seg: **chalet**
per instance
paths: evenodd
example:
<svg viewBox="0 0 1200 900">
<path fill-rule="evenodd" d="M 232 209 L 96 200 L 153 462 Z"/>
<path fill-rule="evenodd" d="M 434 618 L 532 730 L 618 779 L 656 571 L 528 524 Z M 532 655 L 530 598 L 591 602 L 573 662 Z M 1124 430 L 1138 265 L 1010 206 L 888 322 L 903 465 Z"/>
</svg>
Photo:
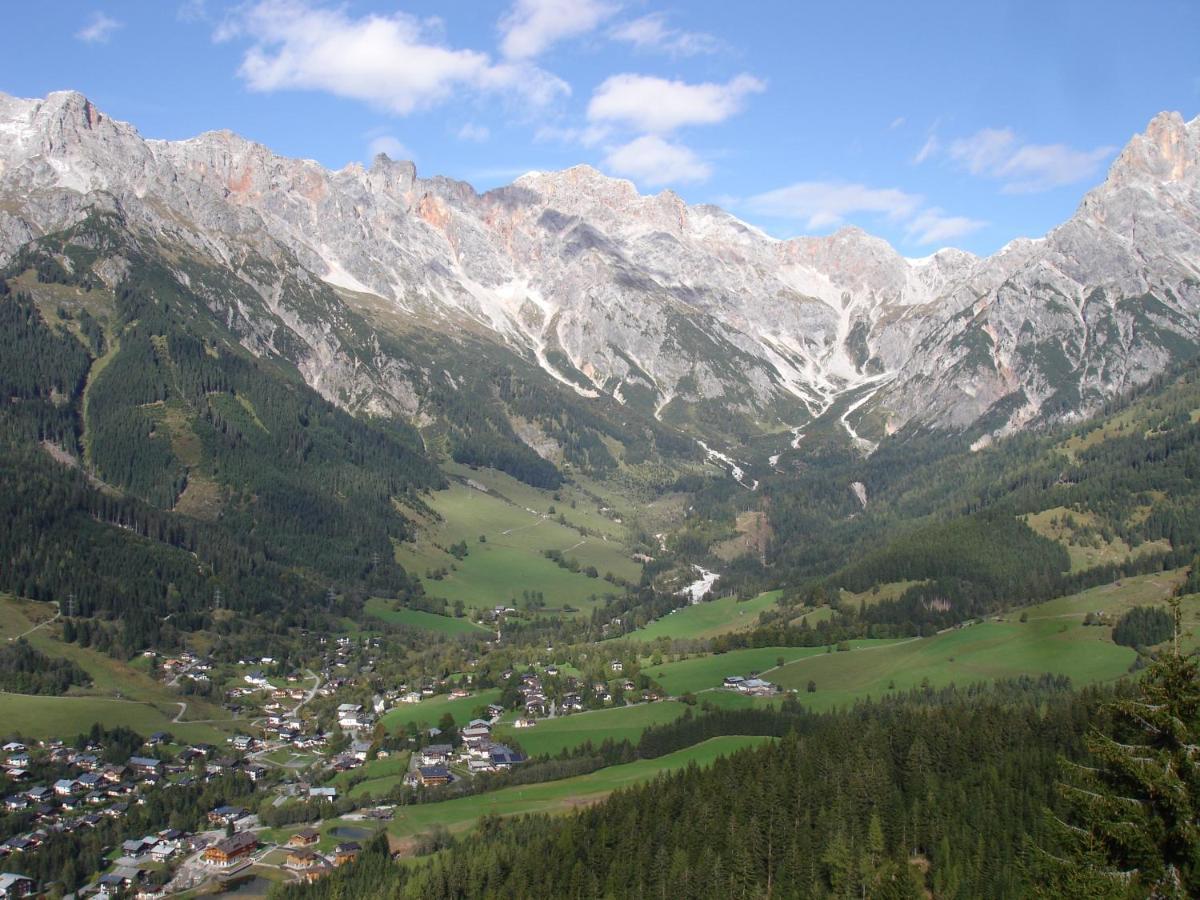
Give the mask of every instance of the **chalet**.
<svg viewBox="0 0 1200 900">
<path fill-rule="evenodd" d="M 507 768 L 524 762 L 526 758 L 524 755 L 505 746 L 497 744 L 492 747 L 489 755 L 492 765 L 497 768 Z"/>
<path fill-rule="evenodd" d="M 162 770 L 163 764 L 160 760 L 146 757 L 132 757 L 127 761 L 127 765 L 136 775 L 155 774 L 160 774 Z"/>
<path fill-rule="evenodd" d="M 489 718 L 493 723 L 504 715 L 504 707 L 498 704 L 488 704 L 486 711 Z"/>
<path fill-rule="evenodd" d="M 256 836 L 250 832 L 242 831 L 222 840 L 205 850 L 203 856 L 204 862 L 216 867 L 227 868 L 235 865 L 249 857 L 257 849 L 258 843 Z"/>
<path fill-rule="evenodd" d="M 319 832 L 312 829 L 304 829 L 290 836 L 285 845 L 290 848 L 301 848 L 310 846 L 319 842 L 320 836 Z"/>
<path fill-rule="evenodd" d="M 155 838 L 137 838 L 124 841 L 121 846 L 122 852 L 124 855 L 135 858 L 140 856 L 155 844 Z"/>
<path fill-rule="evenodd" d="M 518 717 L 514 722 L 514 727 L 520 729 L 533 727 L 537 724 L 535 719 L 528 717 Z"/>
<path fill-rule="evenodd" d="M 7 898 L 20 898 L 30 896 L 35 893 L 36 884 L 32 879 L 20 874 L 0 873 L 0 897 Z"/>
<path fill-rule="evenodd" d="M 425 786 L 430 786 L 441 785 L 449 783 L 451 779 L 449 771 L 444 765 L 429 765 L 427 766 L 420 766 L 417 771 L 418 778 L 420 783 Z"/>
<path fill-rule="evenodd" d="M 208 815 L 208 820 L 212 823 L 218 825 L 228 825 L 247 815 L 247 811 L 241 807 L 227 806 L 222 806 L 214 809 Z"/>
<path fill-rule="evenodd" d="M 404 703 L 413 704 L 419 703 L 423 699 L 421 693 L 417 691 L 410 691 L 401 696 L 400 702 Z"/>
<path fill-rule="evenodd" d="M 736 688 L 745 681 L 745 677 L 738 675 L 731 675 L 724 678 L 723 683 L 725 687 Z"/>
<path fill-rule="evenodd" d="M 74 756 L 72 760 L 73 764 L 82 769 L 89 772 L 97 770 L 101 767 L 101 759 L 94 754 L 88 753 L 82 753 Z"/>
<path fill-rule="evenodd" d="M 450 745 L 446 744 L 432 744 L 427 746 L 420 751 L 420 761 L 423 765 L 432 766 L 445 763 L 451 755 L 452 749 Z"/>
<path fill-rule="evenodd" d="M 339 866 L 357 859 L 361 851 L 360 845 L 356 842 L 347 842 L 336 845 L 334 852 L 334 865 Z"/>
<path fill-rule="evenodd" d="M 13 794 L 5 798 L 4 807 L 9 812 L 25 810 L 29 804 L 28 798 L 18 794 Z"/>
<path fill-rule="evenodd" d="M 21 750 L 11 753 L 7 758 L 5 764 L 8 768 L 12 768 L 23 769 L 28 768 L 31 763 L 31 758 L 29 752 Z"/>
<path fill-rule="evenodd" d="M 468 747 L 472 747 L 476 745 L 490 740 L 491 734 L 491 730 L 490 725 L 476 725 L 472 724 L 462 730 L 461 735 L 463 741 Z"/>
<path fill-rule="evenodd" d="M 257 688 L 266 688 L 271 686 L 269 679 L 260 671 L 254 671 L 244 676 L 244 681 L 249 684 Z"/>
<path fill-rule="evenodd" d="M 336 788 L 331 786 L 324 786 L 322 787 L 311 787 L 308 792 L 308 797 L 316 799 L 323 799 L 332 801 L 337 799 L 338 793 Z"/>
<path fill-rule="evenodd" d="M 180 846 L 178 841 L 160 840 L 154 846 L 150 848 L 150 855 L 153 860 L 160 863 L 165 862 L 173 857 L 179 851 Z"/>
<path fill-rule="evenodd" d="M 77 782 L 73 779 L 61 779 L 55 782 L 54 789 L 54 793 L 60 797 L 68 797 L 74 794 L 77 789 Z"/>
<path fill-rule="evenodd" d="M 338 723 L 342 728 L 347 729 L 357 728 L 357 717 L 362 711 L 361 705 L 355 704 L 345 703 L 338 706 Z"/>
<path fill-rule="evenodd" d="M 366 761 L 372 744 L 372 741 L 359 740 L 351 743 L 350 748 L 350 754 L 360 761 Z"/>
<path fill-rule="evenodd" d="M 286 867 L 297 870 L 305 870 L 310 868 L 315 865 L 319 864 L 324 861 L 313 851 L 306 849 L 290 849 L 287 854 L 284 863 Z"/>
<path fill-rule="evenodd" d="M 614 673 L 619 673 L 623 672 L 623 663 L 619 660 L 612 660 L 610 663 L 610 670 Z"/>
<path fill-rule="evenodd" d="M 235 750 L 243 753 L 251 750 L 255 743 L 254 737 L 239 734 L 233 737 L 230 742 Z"/>
<path fill-rule="evenodd" d="M 146 743 L 150 746 L 155 746 L 167 743 L 170 741 L 170 736 L 167 732 L 159 731 L 151 734 Z"/>
<path fill-rule="evenodd" d="M 303 877 L 307 882 L 312 883 L 329 874 L 332 870 L 328 864 L 321 862 L 309 868 L 303 872 Z"/>
<path fill-rule="evenodd" d="M 1 750 L 6 753 L 19 752 L 27 750 L 27 746 L 22 743 L 13 741 L 4 744 L 0 749 Z"/>
<path fill-rule="evenodd" d="M 252 782 L 256 782 L 263 778 L 269 771 L 267 767 L 259 763 L 252 763 L 243 769 Z"/>
</svg>

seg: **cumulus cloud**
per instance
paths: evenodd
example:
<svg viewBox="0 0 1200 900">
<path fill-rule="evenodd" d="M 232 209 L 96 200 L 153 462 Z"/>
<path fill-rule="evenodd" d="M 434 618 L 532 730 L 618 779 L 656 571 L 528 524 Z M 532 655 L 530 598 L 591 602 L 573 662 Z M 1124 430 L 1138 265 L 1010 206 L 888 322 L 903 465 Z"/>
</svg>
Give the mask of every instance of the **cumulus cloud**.
<svg viewBox="0 0 1200 900">
<path fill-rule="evenodd" d="M 1104 146 L 1089 150 L 1079 150 L 1063 144 L 1040 145 L 1022 142 L 1012 129 L 984 128 L 972 135 L 950 142 L 945 153 L 951 161 L 970 174 L 1003 181 L 1002 190 L 1007 193 L 1041 192 L 1094 177 L 1102 165 L 1115 151 L 1114 147 Z M 917 162 L 923 161 L 931 154 L 918 155 Z"/>
<path fill-rule="evenodd" d="M 250 40 L 238 73 L 251 90 L 267 92 L 290 89 L 321 91 L 365 102 L 401 115 L 437 104 L 459 91 L 496 92 L 518 95 L 526 102 L 540 106 L 570 91 L 567 85 L 555 76 L 528 63 L 495 63 L 483 52 L 449 47 L 437 42 L 431 25 L 405 13 L 351 17 L 341 8 L 320 8 L 302 0 L 261 0 L 250 7 L 242 7 L 217 30 L 217 40 Z"/>
<path fill-rule="evenodd" d="M 665 53 L 677 57 L 716 52 L 721 46 L 720 41 L 710 34 L 686 31 L 669 26 L 663 13 L 652 13 L 616 26 L 610 32 L 610 37 L 614 40 L 629 44 L 640 50 Z"/>
<path fill-rule="evenodd" d="M 500 48 L 506 59 L 523 60 L 535 58 L 559 41 L 589 33 L 618 10 L 616 5 L 598 0 L 518 0 L 499 22 L 501 37 Z"/>
<path fill-rule="evenodd" d="M 102 12 L 97 11 L 80 30 L 74 34 L 77 39 L 86 43 L 107 43 L 114 32 L 122 26 L 121 22 L 108 16 Z"/>
<path fill-rule="evenodd" d="M 401 141 L 393 135 L 385 134 L 372 138 L 368 145 L 368 158 L 372 159 L 380 154 L 384 154 L 393 160 L 413 160 L 413 155 Z"/>
<path fill-rule="evenodd" d="M 609 122 L 626 125 L 640 131 L 656 134 L 665 134 L 683 126 L 716 124 L 724 121 L 741 110 L 747 96 L 765 90 L 765 82 L 744 72 L 725 83 L 691 83 L 629 73 L 610 76 L 594 92 L 587 110 L 588 120 L 595 122 Z"/>
<path fill-rule="evenodd" d="M 681 144 L 669 141 L 658 135 L 643 135 L 623 145 L 610 149 L 605 158 L 605 166 L 614 173 L 628 177 L 646 186 L 655 187 L 671 184 L 695 183 L 707 180 L 712 174 L 711 166 L 698 157 L 691 149 Z"/>
<path fill-rule="evenodd" d="M 750 212 L 775 218 L 797 220 L 810 230 L 819 230 L 841 225 L 851 216 L 869 214 L 903 225 L 906 237 L 918 245 L 941 243 L 967 235 L 985 226 L 987 222 L 948 214 L 940 207 L 926 207 L 922 196 L 894 188 L 876 188 L 857 183 L 817 181 L 797 183 L 748 198 L 742 205 Z"/>
</svg>

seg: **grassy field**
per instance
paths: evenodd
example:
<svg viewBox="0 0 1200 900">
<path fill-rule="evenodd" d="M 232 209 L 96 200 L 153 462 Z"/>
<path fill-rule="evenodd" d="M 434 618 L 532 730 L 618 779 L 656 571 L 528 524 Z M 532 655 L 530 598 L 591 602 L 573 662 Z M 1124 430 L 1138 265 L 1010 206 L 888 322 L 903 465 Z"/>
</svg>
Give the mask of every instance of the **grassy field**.
<svg viewBox="0 0 1200 900">
<path fill-rule="evenodd" d="M 0 734 L 19 731 L 27 737 L 43 737 L 86 732 L 98 719 L 108 725 L 126 725 L 143 734 L 164 730 L 189 740 L 220 742 L 236 724 L 219 706 L 191 699 L 183 723 L 171 722 L 180 710 L 175 693 L 150 673 L 149 660 L 139 657 L 130 661 L 118 660 L 88 648 L 59 641 L 59 625 L 51 620 L 56 612 L 53 604 L 36 602 L 5 595 L 0 598 L 0 641 L 7 641 L 21 635 L 35 648 L 51 657 L 71 659 L 87 671 L 93 683 L 86 687 L 73 687 L 66 697 L 0 694 Z M 203 720 L 197 724 L 188 724 L 189 720 Z"/>
<path fill-rule="evenodd" d="M 497 487 L 498 473 L 466 470 L 471 480 L 488 488 L 486 492 L 458 481 L 428 500 L 442 519 L 424 523 L 418 542 L 397 544 L 396 558 L 405 568 L 422 578 L 428 594 L 476 608 L 489 608 L 497 604 L 518 605 L 524 591 L 541 591 L 548 609 L 569 606 L 584 612 L 596 604 L 592 599 L 616 590 L 607 581 L 564 569 L 542 555 L 545 550 L 558 550 L 584 567 L 594 566 L 599 574 L 611 573 L 635 581 L 640 575 L 640 566 L 631 559 L 621 537 L 608 535 L 614 526 L 601 516 L 588 517 L 569 507 L 569 500 L 554 501 L 552 496 L 507 479 Z M 560 513 L 570 524 L 572 513 L 586 529 L 605 523 L 609 531 L 586 535 L 556 520 Z M 460 561 L 448 552 L 449 546 L 464 540 L 469 554 Z M 440 580 L 425 576 L 440 569 L 452 570 Z"/>
<path fill-rule="evenodd" d="M 607 737 L 617 741 L 628 739 L 635 744 L 647 726 L 670 722 L 682 715 L 686 706 L 674 701 L 664 701 L 654 703 L 582 712 L 551 719 L 540 719 L 534 728 L 516 729 L 509 724 L 495 728 L 496 739 L 507 742 L 516 741 L 528 755 L 548 754 L 553 756 L 565 749 L 573 749 L 588 741 L 598 747 Z"/>
<path fill-rule="evenodd" d="M 752 671 L 761 673 L 774 668 L 781 657 L 786 662 L 826 653 L 825 647 L 770 647 L 736 650 L 721 654 L 696 657 L 658 666 L 644 665 L 642 672 L 659 682 L 669 694 L 674 696 L 720 686 L 724 677 L 730 675 L 745 675 Z M 850 641 L 851 646 L 886 645 L 889 641 Z M 769 680 L 775 680 L 775 673 L 770 673 Z"/>
<path fill-rule="evenodd" d="M 1102 523 L 1094 514 L 1057 507 L 1040 512 L 1022 516 L 1032 530 L 1063 545 L 1067 551 L 1071 561 L 1070 572 L 1077 572 L 1100 565 L 1116 563 L 1152 552 L 1170 551 L 1170 542 L 1163 540 L 1146 542 L 1133 549 L 1115 534 L 1111 540 L 1106 541 L 1099 535 L 1088 535 L 1079 533 L 1089 528 L 1099 528 Z"/>
<path fill-rule="evenodd" d="M 692 763 L 705 766 L 718 758 L 769 739 L 740 737 L 720 737 L 660 758 L 606 768 L 590 774 L 564 780 L 510 788 L 475 796 L 441 802 L 398 807 L 389 829 L 392 836 L 400 841 L 430 829 L 435 824 L 442 824 L 457 833 L 469 829 L 484 815 L 508 816 L 529 813 L 562 813 L 601 800 L 614 790 L 651 779 L 661 773 L 678 770 Z"/>
<path fill-rule="evenodd" d="M 439 720 L 448 712 L 453 716 L 457 726 L 461 727 L 474 718 L 480 708 L 498 701 L 501 693 L 499 689 L 492 689 L 463 698 L 451 698 L 447 695 L 434 696 L 415 704 L 401 704 L 384 714 L 381 721 L 390 732 L 414 722 L 423 726 L 436 726 Z"/>
<path fill-rule="evenodd" d="M 1127 672 L 1136 655 L 1134 650 L 1111 643 L 1111 628 L 1081 625 L 1087 612 L 1106 612 L 1113 621 L 1131 606 L 1162 604 L 1183 578 L 1183 570 L 1127 579 L 1025 609 L 1026 623 L 1015 612 L 1002 621 L 988 621 L 928 638 L 901 642 L 866 652 L 837 653 L 800 660 L 774 672 L 771 677 L 786 688 L 799 689 L 802 702 L 819 709 L 842 706 L 869 695 L 879 697 L 892 687 L 901 691 L 920 686 L 924 678 L 933 687 L 1047 673 L 1069 676 L 1076 685 L 1116 680 Z M 1200 598 L 1185 604 L 1185 627 L 1192 632 L 1189 637 L 1194 643 L 1196 623 L 1200 623 Z M 815 694 L 806 692 L 810 679 L 817 687 Z"/>
<path fill-rule="evenodd" d="M 623 637 L 629 639 L 649 641 L 659 638 L 682 639 L 705 639 L 754 627 L 761 612 L 772 608 L 783 591 L 769 591 L 743 602 L 738 602 L 737 597 L 727 597 L 683 607 Z"/>
<path fill-rule="evenodd" d="M 876 603 L 897 599 L 909 588 L 923 582 L 912 580 L 880 584 L 876 588 L 858 593 L 852 592 L 843 588 L 840 592 L 840 601 L 856 610 L 863 604 L 870 606 Z"/>
<path fill-rule="evenodd" d="M 405 626 L 445 634 L 487 634 L 488 630 L 466 618 L 456 618 L 422 611 L 403 608 L 393 608 L 393 601 L 382 598 L 370 598 L 365 605 L 365 612 L 369 616 L 389 624 Z"/>
<path fill-rule="evenodd" d="M 341 773 L 331 783 L 343 790 L 352 777 L 357 778 L 366 775 L 366 779 L 349 788 L 348 795 L 352 797 L 384 795 L 401 782 L 408 768 L 410 755 L 407 751 L 393 754 L 386 759 L 377 759 L 366 763 L 358 769 Z"/>
</svg>

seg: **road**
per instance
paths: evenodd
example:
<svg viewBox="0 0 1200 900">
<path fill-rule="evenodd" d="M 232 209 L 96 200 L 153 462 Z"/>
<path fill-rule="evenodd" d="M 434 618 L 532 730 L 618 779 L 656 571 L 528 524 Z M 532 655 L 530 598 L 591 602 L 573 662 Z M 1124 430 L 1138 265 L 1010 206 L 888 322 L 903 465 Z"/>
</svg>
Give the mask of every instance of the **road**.
<svg viewBox="0 0 1200 900">
<path fill-rule="evenodd" d="M 52 623 L 61 617 L 61 608 L 55 600 L 56 612 L 54 616 L 34 626 L 20 634 L 9 638 L 9 643 L 20 639 L 43 627 Z"/>
</svg>

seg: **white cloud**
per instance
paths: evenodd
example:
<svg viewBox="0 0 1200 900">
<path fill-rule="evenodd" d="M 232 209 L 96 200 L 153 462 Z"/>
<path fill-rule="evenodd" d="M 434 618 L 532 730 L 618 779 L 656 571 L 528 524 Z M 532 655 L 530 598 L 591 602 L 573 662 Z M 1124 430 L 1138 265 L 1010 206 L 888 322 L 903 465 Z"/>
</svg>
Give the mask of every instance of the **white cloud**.
<svg viewBox="0 0 1200 900">
<path fill-rule="evenodd" d="M 372 159 L 381 153 L 386 155 L 393 160 L 413 160 L 413 155 L 399 139 L 393 135 L 385 134 L 372 138 L 368 145 L 368 159 Z"/>
<path fill-rule="evenodd" d="M 612 133 L 612 129 L 606 125 L 592 125 L 581 127 L 563 127 L 551 125 L 545 125 L 538 128 L 534 134 L 534 142 L 556 142 L 566 144 L 578 144 L 585 147 L 594 147 L 606 141 Z"/>
<path fill-rule="evenodd" d="M 626 176 L 646 186 L 655 187 L 664 185 L 700 182 L 710 178 L 713 169 L 686 146 L 668 141 L 658 135 L 644 135 L 620 146 L 610 149 L 605 158 L 605 166 L 616 174 Z"/>
<path fill-rule="evenodd" d="M 251 90 L 267 92 L 289 89 L 316 90 L 363 101 L 401 115 L 437 104 L 459 91 L 498 92 L 517 95 L 531 104 L 542 105 L 569 91 L 569 87 L 555 76 L 529 64 L 495 63 L 483 52 L 448 47 L 435 42 L 427 23 L 403 13 L 352 18 L 342 9 L 318 8 L 303 0 L 262 0 L 249 7 L 242 7 L 217 30 L 216 40 L 249 39 L 253 44 L 245 53 L 239 73 Z"/>
<path fill-rule="evenodd" d="M 1104 146 L 1089 150 L 1078 150 L 1063 144 L 1042 145 L 1022 143 L 1012 129 L 983 129 L 968 137 L 952 141 L 947 150 L 948 157 L 970 174 L 1004 181 L 1002 190 L 1007 193 L 1026 193 L 1044 191 L 1092 178 L 1116 148 Z"/>
<path fill-rule="evenodd" d="M 948 148 L 948 156 L 973 175 L 979 175 L 996 171 L 1011 154 L 1017 138 L 1011 129 L 982 129 L 971 136 L 953 141 Z"/>
<path fill-rule="evenodd" d="M 102 12 L 96 11 L 85 26 L 75 33 L 76 38 L 86 43 L 106 43 L 117 29 L 122 28 L 122 23 L 108 16 Z"/>
<path fill-rule="evenodd" d="M 894 188 L 877 188 L 855 183 L 811 181 L 798 183 L 751 197 L 740 205 L 752 213 L 777 218 L 799 220 L 810 230 L 819 230 L 841 225 L 851 216 L 866 214 L 878 216 L 903 226 L 906 239 L 920 245 L 946 242 L 969 234 L 985 226 L 987 222 L 948 214 L 940 207 L 926 207 L 922 196 Z"/>
<path fill-rule="evenodd" d="M 461 126 L 457 133 L 458 139 L 482 143 L 488 141 L 490 137 L 490 131 L 487 126 L 477 124 L 468 122 Z"/>
<path fill-rule="evenodd" d="M 987 222 L 966 217 L 948 215 L 939 207 L 933 207 L 920 211 L 906 226 L 906 235 L 917 244 L 942 244 L 974 232 L 986 226 Z"/>
<path fill-rule="evenodd" d="M 889 130 L 895 130 L 902 127 L 906 124 L 906 117 L 902 116 L 895 117 L 889 125 Z"/>
<path fill-rule="evenodd" d="M 940 150 L 940 143 L 936 135 L 931 134 L 927 139 L 913 159 L 913 163 L 918 165 L 923 163 L 929 159 Z"/>
<path fill-rule="evenodd" d="M 720 47 L 720 41 L 712 35 L 699 32 L 690 32 L 668 26 L 663 13 L 653 13 L 615 26 L 609 34 L 612 39 L 630 44 L 640 50 L 662 52 L 674 56 L 686 56 L 716 52 Z"/>
<path fill-rule="evenodd" d="M 692 84 L 655 77 L 631 74 L 618 74 L 607 79 L 597 88 L 590 101 L 587 112 L 589 121 L 619 123 L 644 132 L 664 134 L 683 126 L 720 123 L 740 111 L 747 96 L 765 90 L 765 83 L 752 75 L 740 74 L 724 84 L 712 83 Z"/>
<path fill-rule="evenodd" d="M 177 20 L 190 24 L 208 21 L 209 16 L 207 8 L 206 0 L 184 0 L 178 6 L 176 12 Z"/>
<path fill-rule="evenodd" d="M 819 229 L 841 224 L 847 216 L 857 213 L 870 213 L 881 214 L 893 219 L 906 219 L 916 214 L 922 203 L 922 197 L 893 188 L 871 188 L 861 184 L 834 182 L 809 181 L 797 183 L 751 197 L 745 203 L 746 208 L 757 214 L 804 221 L 808 229 Z"/>
<path fill-rule="evenodd" d="M 505 57 L 516 60 L 531 59 L 541 54 L 558 41 L 588 33 L 618 10 L 616 5 L 598 0 L 517 0 L 500 21 L 501 51 Z"/>
</svg>

